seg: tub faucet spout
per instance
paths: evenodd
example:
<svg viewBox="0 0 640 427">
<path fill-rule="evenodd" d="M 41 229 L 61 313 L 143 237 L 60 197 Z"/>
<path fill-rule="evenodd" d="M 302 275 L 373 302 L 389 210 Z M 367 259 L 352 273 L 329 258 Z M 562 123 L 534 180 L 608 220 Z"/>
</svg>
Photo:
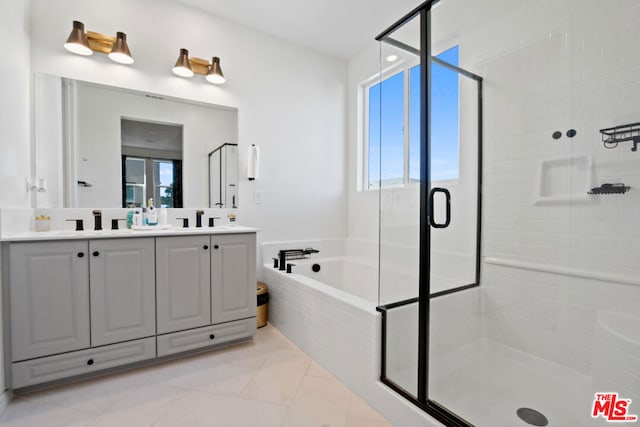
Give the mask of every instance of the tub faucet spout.
<svg viewBox="0 0 640 427">
<path fill-rule="evenodd" d="M 302 254 L 303 250 L 299 249 L 289 249 L 287 250 L 280 250 L 278 254 L 279 262 L 279 270 L 283 271 L 286 269 L 286 265 L 287 255 L 293 253 Z"/>
</svg>

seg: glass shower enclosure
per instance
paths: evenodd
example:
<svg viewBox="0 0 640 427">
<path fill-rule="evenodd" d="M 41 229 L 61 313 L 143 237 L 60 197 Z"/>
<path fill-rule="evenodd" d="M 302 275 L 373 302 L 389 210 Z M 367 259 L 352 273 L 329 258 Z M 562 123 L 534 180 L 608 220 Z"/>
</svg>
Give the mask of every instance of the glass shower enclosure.
<svg viewBox="0 0 640 427">
<path fill-rule="evenodd" d="M 635 146 L 640 143 L 640 59 L 632 53 L 640 40 L 632 26 L 640 19 L 640 6 L 633 2 L 583 1 L 444 0 L 426 1 L 379 35 L 379 68 L 375 84 L 367 88 L 367 187 L 379 193 L 379 310 L 382 318 L 381 381 L 447 426 L 606 425 L 609 421 L 632 422 L 640 410 L 640 271 L 637 260 L 640 250 L 640 198 L 634 191 L 640 184 L 640 158 Z M 613 414 L 615 400 L 626 402 L 626 414 Z M 615 34 L 608 32 L 602 22 L 617 22 Z"/>
</svg>

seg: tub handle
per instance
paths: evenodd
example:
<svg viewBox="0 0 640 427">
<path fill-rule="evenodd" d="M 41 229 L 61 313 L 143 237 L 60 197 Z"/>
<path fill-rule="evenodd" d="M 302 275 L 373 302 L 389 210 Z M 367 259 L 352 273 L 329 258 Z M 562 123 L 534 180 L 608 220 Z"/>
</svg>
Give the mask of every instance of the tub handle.
<svg viewBox="0 0 640 427">
<path fill-rule="evenodd" d="M 288 263 L 287 262 L 286 269 L 286 273 L 292 273 L 292 267 L 296 266 L 294 265 L 296 264 Z"/>
</svg>

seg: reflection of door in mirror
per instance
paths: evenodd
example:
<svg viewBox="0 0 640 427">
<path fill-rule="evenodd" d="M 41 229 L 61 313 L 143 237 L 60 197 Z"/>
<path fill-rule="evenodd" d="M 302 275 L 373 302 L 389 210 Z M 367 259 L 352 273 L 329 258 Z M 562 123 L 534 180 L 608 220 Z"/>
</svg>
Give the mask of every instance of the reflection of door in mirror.
<svg viewBox="0 0 640 427">
<path fill-rule="evenodd" d="M 149 198 L 153 198 L 156 207 L 177 208 L 182 208 L 182 126 L 178 125 L 135 120 L 122 118 L 121 123 L 122 163 L 122 207 L 134 207 L 145 206 Z"/>
<path fill-rule="evenodd" d="M 238 148 L 236 144 L 225 143 L 209 153 L 209 206 L 223 208 L 237 208 L 238 165 Z"/>
</svg>

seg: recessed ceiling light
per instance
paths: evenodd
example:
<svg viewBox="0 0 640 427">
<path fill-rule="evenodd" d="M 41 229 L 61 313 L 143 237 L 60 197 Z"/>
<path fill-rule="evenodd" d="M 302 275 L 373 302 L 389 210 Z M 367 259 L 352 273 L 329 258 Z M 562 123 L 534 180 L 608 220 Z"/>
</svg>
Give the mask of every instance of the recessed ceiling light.
<svg viewBox="0 0 640 427">
<path fill-rule="evenodd" d="M 398 56 L 394 54 L 386 56 L 386 60 L 389 62 L 393 62 L 397 60 L 398 58 Z"/>
</svg>

